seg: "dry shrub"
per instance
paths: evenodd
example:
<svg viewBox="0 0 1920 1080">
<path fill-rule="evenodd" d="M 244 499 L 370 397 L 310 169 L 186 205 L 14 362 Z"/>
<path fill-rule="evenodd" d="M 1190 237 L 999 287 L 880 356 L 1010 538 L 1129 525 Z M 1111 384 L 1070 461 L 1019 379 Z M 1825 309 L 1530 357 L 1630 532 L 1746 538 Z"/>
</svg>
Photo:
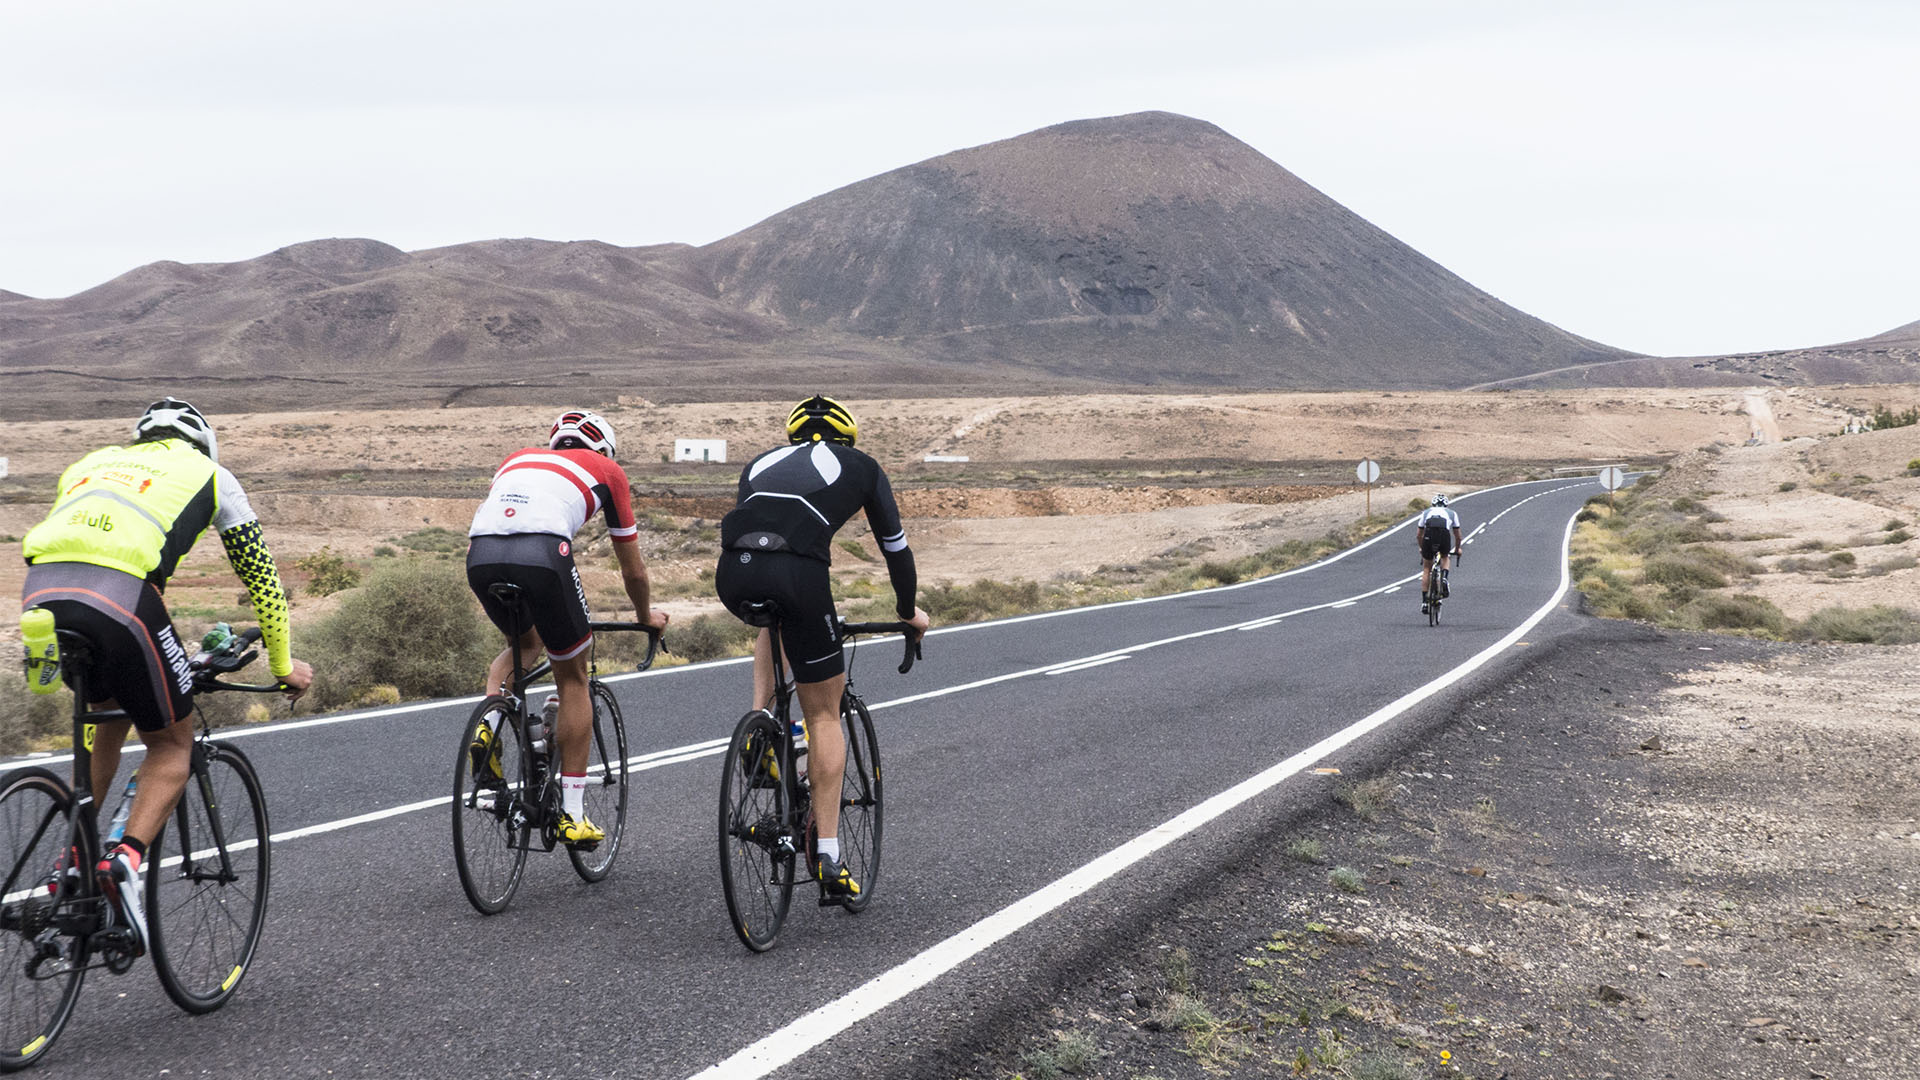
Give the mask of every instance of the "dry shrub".
<svg viewBox="0 0 1920 1080">
<path fill-rule="evenodd" d="M 664 645 L 691 662 L 742 655 L 750 651 L 758 630 L 729 615 L 703 615 L 688 621 L 670 625 L 663 639 Z M 624 637 L 638 639 L 638 635 L 620 635 Z"/>
<path fill-rule="evenodd" d="M 1835 606 L 1821 609 L 1793 627 L 1791 636 L 1797 640 L 1884 644 L 1904 644 L 1920 641 L 1920 616 L 1907 609 L 1883 605 L 1875 605 L 1864 609 L 1853 609 Z"/>
<path fill-rule="evenodd" d="M 483 684 L 487 666 L 504 642 L 500 633 L 486 621 L 465 580 L 464 567 L 436 561 L 396 560 L 377 566 L 364 586 L 345 595 L 336 611 L 320 620 L 296 642 L 296 652 L 315 666 L 314 705 L 323 708 L 354 704 L 380 685 L 394 688 L 402 698 L 454 696 L 475 691 Z"/>
</svg>

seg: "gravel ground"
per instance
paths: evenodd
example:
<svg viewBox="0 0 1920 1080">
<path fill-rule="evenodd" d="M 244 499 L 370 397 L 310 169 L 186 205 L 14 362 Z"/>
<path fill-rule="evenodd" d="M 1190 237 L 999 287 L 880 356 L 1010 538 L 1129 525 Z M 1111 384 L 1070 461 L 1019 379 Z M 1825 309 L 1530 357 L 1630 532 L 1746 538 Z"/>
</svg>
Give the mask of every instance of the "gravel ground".
<svg viewBox="0 0 1920 1080">
<path fill-rule="evenodd" d="M 1584 619 L 1578 629 L 1542 646 L 1509 680 L 1484 685 L 1394 761 L 1359 763 L 1223 875 L 1034 979 L 1017 1005 L 989 1014 L 962 1044 L 927 1049 L 889 1074 L 979 1078 L 1442 1077 L 1913 1078 L 1920 1058 L 1920 797 L 1911 781 L 1920 765 L 1920 650 L 1905 648 L 1794 646 Z"/>
</svg>

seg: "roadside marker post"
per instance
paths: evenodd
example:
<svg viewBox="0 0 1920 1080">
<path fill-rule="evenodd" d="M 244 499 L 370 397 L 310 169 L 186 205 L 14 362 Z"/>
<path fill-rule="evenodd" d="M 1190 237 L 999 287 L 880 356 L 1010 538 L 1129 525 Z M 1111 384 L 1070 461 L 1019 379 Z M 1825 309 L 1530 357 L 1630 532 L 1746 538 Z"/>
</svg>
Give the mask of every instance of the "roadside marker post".
<svg viewBox="0 0 1920 1080">
<path fill-rule="evenodd" d="M 1620 466 L 1608 466 L 1599 473 L 1600 484 L 1608 491 L 1610 509 L 1613 504 L 1613 492 L 1626 485 L 1626 471 Z"/>
<path fill-rule="evenodd" d="M 1357 477 L 1366 487 L 1366 516 L 1371 517 L 1370 503 L 1371 485 L 1380 477 L 1380 467 L 1374 459 L 1364 457 L 1358 464 L 1356 470 Z"/>
</svg>

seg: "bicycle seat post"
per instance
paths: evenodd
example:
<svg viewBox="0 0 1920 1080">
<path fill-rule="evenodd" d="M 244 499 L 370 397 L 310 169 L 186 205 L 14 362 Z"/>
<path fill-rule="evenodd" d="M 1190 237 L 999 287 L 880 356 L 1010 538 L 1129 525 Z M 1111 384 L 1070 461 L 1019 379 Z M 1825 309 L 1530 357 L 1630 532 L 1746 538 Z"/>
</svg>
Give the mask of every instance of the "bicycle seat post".
<svg viewBox="0 0 1920 1080">
<path fill-rule="evenodd" d="M 520 698 L 524 689 L 521 684 L 525 670 L 520 649 L 520 640 L 524 632 L 522 623 L 525 610 L 522 601 L 522 591 L 519 586 L 509 583 L 495 583 L 488 586 L 488 592 L 508 609 L 511 631 L 508 635 L 512 660 L 512 665 L 507 686 L 500 688 L 516 699 Z"/>
<path fill-rule="evenodd" d="M 787 684 L 779 626 L 781 614 L 778 604 L 771 600 L 755 600 L 742 603 L 739 617 L 749 625 L 768 630 L 772 664 L 774 700 L 769 711 L 776 715 L 781 715 L 790 689 Z"/>
</svg>

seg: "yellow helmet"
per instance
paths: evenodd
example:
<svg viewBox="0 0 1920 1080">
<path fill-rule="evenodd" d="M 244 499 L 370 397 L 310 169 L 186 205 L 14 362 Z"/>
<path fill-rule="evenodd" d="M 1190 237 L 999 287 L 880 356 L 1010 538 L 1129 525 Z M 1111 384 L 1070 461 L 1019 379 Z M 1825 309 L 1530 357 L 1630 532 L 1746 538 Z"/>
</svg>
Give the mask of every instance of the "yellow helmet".
<svg viewBox="0 0 1920 1080">
<path fill-rule="evenodd" d="M 855 444 L 858 434 L 857 424 L 849 412 L 836 401 L 820 395 L 816 395 L 795 406 L 788 418 L 786 428 L 791 442 L 832 441 L 851 446 Z"/>
</svg>

